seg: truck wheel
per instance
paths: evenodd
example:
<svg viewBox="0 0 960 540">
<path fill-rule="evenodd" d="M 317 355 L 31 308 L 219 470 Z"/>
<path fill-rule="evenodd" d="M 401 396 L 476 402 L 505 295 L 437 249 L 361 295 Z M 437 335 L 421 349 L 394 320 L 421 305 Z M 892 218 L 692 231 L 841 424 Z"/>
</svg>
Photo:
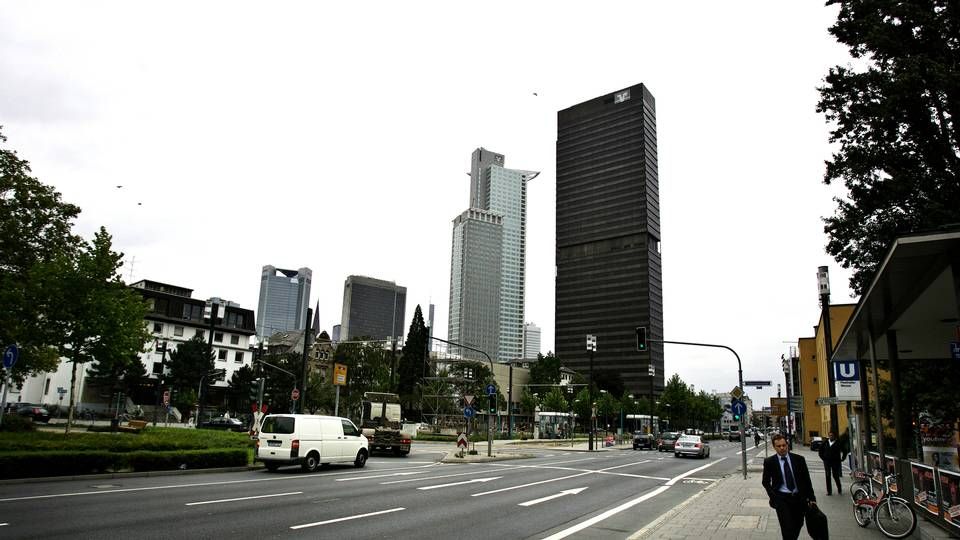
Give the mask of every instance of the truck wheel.
<svg viewBox="0 0 960 540">
<path fill-rule="evenodd" d="M 277 463 L 267 462 L 265 462 L 265 466 L 267 470 L 271 472 L 275 472 L 278 470 L 279 466 Z"/>
<path fill-rule="evenodd" d="M 305 472 L 313 472 L 317 471 L 320 465 L 319 455 L 315 452 L 310 452 L 306 457 L 301 466 Z"/>
<path fill-rule="evenodd" d="M 354 465 L 357 468 L 363 468 L 367 460 L 367 452 L 361 449 L 358 453 L 355 460 Z"/>
</svg>

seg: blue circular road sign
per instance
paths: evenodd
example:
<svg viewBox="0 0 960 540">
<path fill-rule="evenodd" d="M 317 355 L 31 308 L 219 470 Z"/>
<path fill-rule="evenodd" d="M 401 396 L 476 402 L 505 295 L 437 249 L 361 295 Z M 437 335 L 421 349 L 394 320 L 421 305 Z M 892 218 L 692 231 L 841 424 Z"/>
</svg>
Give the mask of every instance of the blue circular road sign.
<svg viewBox="0 0 960 540">
<path fill-rule="evenodd" d="M 13 367 L 17 360 L 19 355 L 19 350 L 17 345 L 13 344 L 6 347 L 3 356 L 3 364 L 4 368 L 9 369 Z"/>
<path fill-rule="evenodd" d="M 487 395 L 495 395 L 496 393 L 496 386 L 493 384 L 488 384 L 486 387 L 486 391 Z"/>
<path fill-rule="evenodd" d="M 475 412 L 473 408 L 467 406 L 464 410 L 464 417 L 467 418 L 471 418 L 473 417 Z"/>
</svg>

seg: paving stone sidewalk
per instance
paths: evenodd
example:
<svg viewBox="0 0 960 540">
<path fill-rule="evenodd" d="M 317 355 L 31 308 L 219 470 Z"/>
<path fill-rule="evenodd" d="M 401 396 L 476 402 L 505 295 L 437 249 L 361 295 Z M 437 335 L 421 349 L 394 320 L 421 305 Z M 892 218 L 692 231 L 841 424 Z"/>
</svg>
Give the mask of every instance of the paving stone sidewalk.
<svg viewBox="0 0 960 540">
<path fill-rule="evenodd" d="M 775 511 L 769 507 L 767 494 L 761 485 L 763 453 L 762 446 L 758 449 L 748 449 L 748 476 L 745 481 L 740 470 L 710 485 L 698 494 L 650 523 L 629 538 L 633 540 L 646 539 L 736 539 L 740 540 L 781 538 Z M 804 447 L 796 446 L 793 451 L 805 457 L 809 467 L 819 508 L 828 516 L 830 538 L 859 539 L 886 538 L 873 524 L 861 529 L 857 524 L 852 513 L 852 502 L 846 490 L 850 484 L 848 475 L 841 480 L 845 491 L 840 495 L 826 496 L 823 464 L 817 454 Z M 946 532 L 918 516 L 918 528 L 909 538 L 951 538 Z M 805 529 L 799 537 L 810 538 Z"/>
</svg>

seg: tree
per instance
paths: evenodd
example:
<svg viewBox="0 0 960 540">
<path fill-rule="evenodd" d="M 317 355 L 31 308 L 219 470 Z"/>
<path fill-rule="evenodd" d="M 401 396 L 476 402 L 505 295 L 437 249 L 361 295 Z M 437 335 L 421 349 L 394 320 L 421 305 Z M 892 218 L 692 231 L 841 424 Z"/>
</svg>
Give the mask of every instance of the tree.
<svg viewBox="0 0 960 540">
<path fill-rule="evenodd" d="M 20 346 L 20 360 L 13 366 L 12 377 L 16 383 L 22 384 L 26 377 L 41 372 L 56 370 L 59 363 L 56 344 L 59 340 L 55 330 L 45 323 L 49 314 L 31 297 L 40 293 L 30 281 L 30 275 L 39 272 L 38 264 L 51 262 L 57 257 L 66 257 L 77 252 L 82 243 L 81 238 L 71 233 L 72 221 L 81 211 L 78 207 L 61 201 L 61 194 L 30 175 L 31 170 L 28 162 L 19 158 L 14 150 L 0 147 L 0 255 L 0 329 L 0 346 L 16 343 Z M 7 140 L 0 130 L 0 144 Z"/>
<path fill-rule="evenodd" d="M 423 381 L 423 377 L 430 375 L 430 366 L 427 354 L 429 337 L 428 330 L 424 323 L 421 308 L 417 304 L 408 332 L 398 367 L 398 380 L 397 391 L 404 406 L 404 411 L 410 411 L 413 407 L 415 400 L 417 386 Z"/>
<path fill-rule="evenodd" d="M 538 359 L 530 368 L 530 384 L 541 385 L 554 385 L 559 384 L 561 377 L 560 370 L 561 364 L 558 358 L 552 355 L 552 353 L 548 353 L 547 357 L 538 353 Z"/>
<path fill-rule="evenodd" d="M 846 199 L 836 198 L 837 213 L 824 219 L 828 253 L 844 267 L 854 270 L 849 284 L 855 293 L 864 294 L 895 237 L 957 222 L 956 210 L 960 205 L 960 82 L 957 60 L 960 56 L 960 42 L 955 35 L 960 22 L 960 12 L 951 0 L 927 0 L 920 2 L 895 2 L 875 0 L 829 0 L 826 4 L 841 6 L 837 22 L 829 29 L 839 42 L 848 46 L 852 56 L 862 62 L 864 68 L 834 66 L 826 78 L 817 108 L 832 124 L 831 141 L 840 147 L 828 162 L 823 182 L 829 184 L 842 180 L 848 191 Z"/>
<path fill-rule="evenodd" d="M 249 411 L 251 404 L 250 395 L 258 391 L 259 385 L 255 382 L 257 378 L 253 369 L 249 366 L 245 365 L 234 372 L 228 384 L 226 395 L 228 409 L 239 412 L 242 411 Z"/>
<path fill-rule="evenodd" d="M 567 412 L 568 408 L 566 397 L 559 387 L 552 387 L 544 397 L 542 408 L 544 411 L 557 412 Z"/>
<path fill-rule="evenodd" d="M 112 252 L 112 238 L 102 227 L 90 244 L 84 243 L 76 253 L 63 252 L 57 255 L 50 261 L 38 263 L 30 274 L 30 286 L 34 300 L 45 315 L 44 323 L 58 338 L 55 343 L 59 355 L 72 363 L 71 387 L 76 388 L 77 371 L 80 365 L 96 360 L 109 364 L 121 364 L 142 352 L 149 336 L 144 324 L 146 305 L 142 298 L 123 283 L 119 276 L 122 254 Z M 70 431 L 74 412 L 75 394 L 71 392 L 70 407 L 66 432 Z"/>
<path fill-rule="evenodd" d="M 211 347 L 200 336 L 196 335 L 190 340 L 178 345 L 176 349 L 170 352 L 168 361 L 169 373 L 165 379 L 174 390 L 172 402 L 175 406 L 184 411 L 190 411 L 198 400 L 197 391 L 203 377 L 214 369 L 215 357 Z"/>
</svg>

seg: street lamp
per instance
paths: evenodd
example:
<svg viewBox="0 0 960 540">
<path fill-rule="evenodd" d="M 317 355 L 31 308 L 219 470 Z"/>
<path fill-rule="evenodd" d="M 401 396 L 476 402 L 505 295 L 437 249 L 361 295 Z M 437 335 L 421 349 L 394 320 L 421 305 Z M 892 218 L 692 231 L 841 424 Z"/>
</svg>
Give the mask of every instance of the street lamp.
<svg viewBox="0 0 960 540">
<path fill-rule="evenodd" d="M 590 430 L 588 442 L 588 451 L 594 451 L 594 444 L 596 413 L 596 405 L 593 396 L 593 366 L 594 354 L 597 348 L 597 336 L 588 334 L 586 337 L 586 347 L 589 354 L 589 400 L 591 404 L 591 411 Z"/>
<path fill-rule="evenodd" d="M 160 371 L 157 375 L 156 388 L 156 405 L 154 411 L 154 426 L 156 426 L 158 422 L 158 414 L 161 401 L 161 395 L 162 381 L 165 371 L 165 357 L 167 350 L 167 341 L 165 340 L 162 342 L 155 338 L 154 343 L 154 350 L 161 352 L 161 366 Z"/>
</svg>

